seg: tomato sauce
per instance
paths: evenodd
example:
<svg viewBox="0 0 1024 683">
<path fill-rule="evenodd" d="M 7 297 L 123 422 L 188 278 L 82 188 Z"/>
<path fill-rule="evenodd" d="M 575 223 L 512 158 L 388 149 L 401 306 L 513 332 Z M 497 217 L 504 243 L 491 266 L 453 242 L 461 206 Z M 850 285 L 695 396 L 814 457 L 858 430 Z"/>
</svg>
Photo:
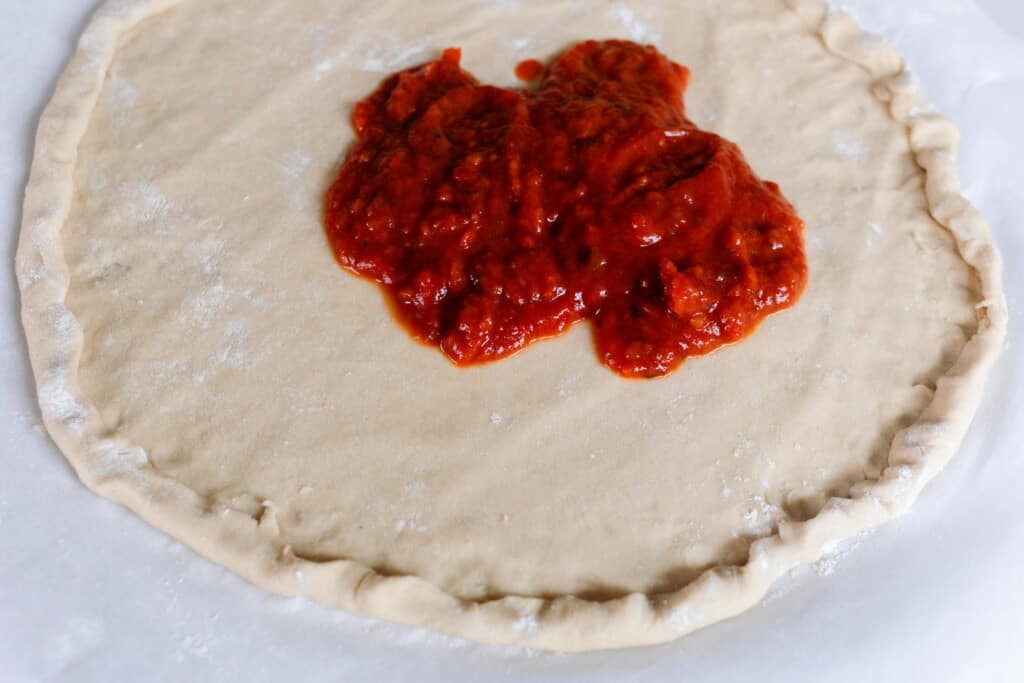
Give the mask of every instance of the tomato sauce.
<svg viewBox="0 0 1024 683">
<path fill-rule="evenodd" d="M 650 377 L 668 374 L 684 360 L 746 337 L 768 315 L 796 303 L 808 279 L 800 219 L 777 185 L 758 179 L 735 144 L 697 128 L 684 114 L 683 96 L 690 73 L 655 49 L 624 41 L 585 42 L 574 46 L 536 74 L 532 65 L 522 75 L 541 80 L 528 91 L 485 86 L 460 67 L 460 50 L 448 48 L 437 61 L 394 74 L 355 107 L 352 121 L 357 138 L 325 200 L 326 235 L 339 264 L 385 288 L 397 317 L 415 338 L 437 347 L 457 365 L 467 366 L 505 358 L 539 339 L 555 336 L 582 319 L 590 321 L 600 361 L 624 377 Z"/>
<path fill-rule="evenodd" d="M 534 59 L 529 59 L 521 62 L 516 66 L 515 73 L 518 79 L 528 83 L 538 80 L 544 73 L 544 67 L 542 63 Z"/>
</svg>

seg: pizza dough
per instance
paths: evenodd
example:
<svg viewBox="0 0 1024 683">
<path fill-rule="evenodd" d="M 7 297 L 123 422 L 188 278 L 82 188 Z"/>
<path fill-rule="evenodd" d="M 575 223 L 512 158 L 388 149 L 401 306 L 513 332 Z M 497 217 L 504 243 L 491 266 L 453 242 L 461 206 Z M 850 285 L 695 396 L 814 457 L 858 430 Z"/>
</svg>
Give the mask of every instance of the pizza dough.
<svg viewBox="0 0 1024 683">
<path fill-rule="evenodd" d="M 628 2 L 447 0 L 429 4 L 319 0 L 120 0 L 105 4 L 90 25 L 40 124 L 17 264 L 26 330 L 46 426 L 87 485 L 268 590 L 304 596 L 355 612 L 422 625 L 481 641 L 574 651 L 666 641 L 750 607 L 786 570 L 818 558 L 839 540 L 902 513 L 954 452 L 976 408 L 984 376 L 1002 344 L 1006 315 L 996 254 L 983 219 L 960 196 L 954 165 L 956 128 L 923 107 L 898 55 L 816 1 L 761 0 Z M 387 74 L 459 45 L 466 68 L 494 85 L 515 86 L 513 66 L 527 57 L 548 58 L 577 40 L 607 36 L 649 42 L 694 71 L 686 108 L 697 124 L 738 142 L 757 174 L 780 183 L 805 220 L 811 284 L 796 307 L 770 318 L 752 337 L 654 381 L 625 381 L 599 364 L 584 326 L 496 364 L 459 370 L 393 323 L 376 286 L 340 270 L 325 242 L 321 200 L 352 137 L 349 109 Z"/>
</svg>

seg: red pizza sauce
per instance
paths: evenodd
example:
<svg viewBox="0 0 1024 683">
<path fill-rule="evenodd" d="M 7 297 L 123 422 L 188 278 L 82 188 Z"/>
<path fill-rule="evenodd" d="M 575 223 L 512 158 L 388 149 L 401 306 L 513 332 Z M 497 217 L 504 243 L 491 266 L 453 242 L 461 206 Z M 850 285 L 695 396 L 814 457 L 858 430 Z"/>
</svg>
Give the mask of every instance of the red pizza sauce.
<svg viewBox="0 0 1024 683">
<path fill-rule="evenodd" d="M 515 73 L 518 79 L 529 83 L 537 80 L 544 74 L 544 67 L 542 63 L 534 59 L 529 59 L 521 62 L 516 66 Z"/>
<path fill-rule="evenodd" d="M 460 50 L 447 49 L 440 60 L 392 75 L 354 109 L 353 124 L 358 137 L 325 200 L 326 233 L 339 264 L 385 287 L 398 318 L 415 338 L 438 348 L 457 365 L 468 366 L 507 357 L 537 340 L 557 335 L 579 320 L 590 320 L 600 360 L 623 377 L 651 377 L 667 374 L 689 356 L 704 354 L 749 335 L 767 315 L 794 304 L 806 284 L 807 271 L 802 239 L 803 223 L 775 184 L 758 179 L 735 144 L 698 128 L 684 116 L 683 95 L 690 73 L 654 49 L 623 41 L 588 42 L 576 45 L 556 59 L 535 89 L 511 90 L 483 85 L 460 67 Z"/>
</svg>

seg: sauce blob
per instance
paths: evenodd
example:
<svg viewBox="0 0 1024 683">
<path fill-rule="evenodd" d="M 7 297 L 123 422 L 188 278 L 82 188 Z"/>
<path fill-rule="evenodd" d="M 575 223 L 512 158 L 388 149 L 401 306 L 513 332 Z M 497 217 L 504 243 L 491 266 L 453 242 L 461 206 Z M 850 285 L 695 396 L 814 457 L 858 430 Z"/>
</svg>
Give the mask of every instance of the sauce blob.
<svg viewBox="0 0 1024 683">
<path fill-rule="evenodd" d="M 499 360 L 585 319 L 591 322 L 598 357 L 611 369 L 626 377 L 664 376 L 689 357 L 707 353 L 748 336 L 767 315 L 795 304 L 808 280 L 801 221 L 776 184 L 758 179 L 735 144 L 698 128 L 685 116 L 683 98 L 690 73 L 654 48 L 625 41 L 588 41 L 573 46 L 537 75 L 538 85 L 525 91 L 485 86 L 460 67 L 460 50 L 448 48 L 439 60 L 394 74 L 355 107 L 352 121 L 357 138 L 325 199 L 325 233 L 340 265 L 383 286 L 399 320 L 416 339 L 439 348 L 455 365 L 466 366 Z"/>
</svg>

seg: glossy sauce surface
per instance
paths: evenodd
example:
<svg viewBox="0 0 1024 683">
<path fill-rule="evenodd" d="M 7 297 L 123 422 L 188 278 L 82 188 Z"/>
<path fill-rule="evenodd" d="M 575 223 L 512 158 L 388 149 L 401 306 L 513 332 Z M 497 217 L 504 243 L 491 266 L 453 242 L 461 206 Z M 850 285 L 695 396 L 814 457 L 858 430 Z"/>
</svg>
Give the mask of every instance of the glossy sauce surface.
<svg viewBox="0 0 1024 683">
<path fill-rule="evenodd" d="M 544 78 L 531 90 L 510 90 L 483 85 L 460 67 L 460 51 L 451 48 L 437 61 L 392 75 L 354 109 L 353 124 L 358 138 L 326 197 L 325 217 L 328 240 L 340 265 L 385 287 L 398 318 L 415 338 L 436 346 L 459 366 L 498 360 L 582 320 L 590 320 L 601 362 L 625 377 L 652 377 L 669 373 L 688 357 L 703 354 L 749 335 L 767 315 L 794 304 L 807 282 L 801 220 L 775 184 L 758 179 L 735 144 L 698 128 L 684 116 L 683 96 L 690 73 L 653 48 L 623 41 L 587 42 L 575 45 L 538 74 L 531 64 L 520 77 Z"/>
</svg>

